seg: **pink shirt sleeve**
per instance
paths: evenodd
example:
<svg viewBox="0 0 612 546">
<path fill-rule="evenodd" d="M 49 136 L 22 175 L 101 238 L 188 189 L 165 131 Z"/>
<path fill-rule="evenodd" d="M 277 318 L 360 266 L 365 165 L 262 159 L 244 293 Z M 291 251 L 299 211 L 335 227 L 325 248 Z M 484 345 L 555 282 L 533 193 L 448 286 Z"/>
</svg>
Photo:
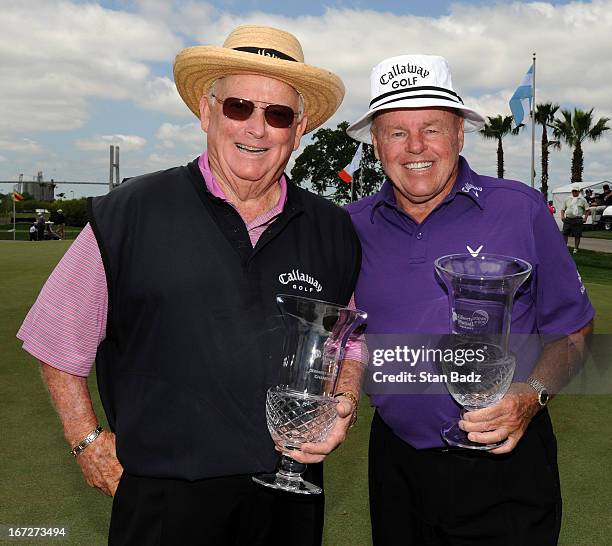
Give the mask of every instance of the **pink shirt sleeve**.
<svg viewBox="0 0 612 546">
<path fill-rule="evenodd" d="M 87 224 L 58 264 L 43 287 L 35 303 L 26 317 L 17 335 L 23 342 L 23 349 L 39 360 L 55 368 L 77 376 L 86 376 L 91 372 L 98 346 L 104 340 L 106 327 L 108 304 L 107 286 L 104 268 L 95 236 L 89 224 Z"/>
<path fill-rule="evenodd" d="M 353 335 L 350 336 L 347 342 L 345 350 L 344 359 L 357 361 L 365 365 L 368 364 L 369 355 L 365 339 L 365 335 L 363 334 L 357 336 Z M 347 307 L 352 310 L 356 309 L 354 294 L 353 294 Z"/>
</svg>

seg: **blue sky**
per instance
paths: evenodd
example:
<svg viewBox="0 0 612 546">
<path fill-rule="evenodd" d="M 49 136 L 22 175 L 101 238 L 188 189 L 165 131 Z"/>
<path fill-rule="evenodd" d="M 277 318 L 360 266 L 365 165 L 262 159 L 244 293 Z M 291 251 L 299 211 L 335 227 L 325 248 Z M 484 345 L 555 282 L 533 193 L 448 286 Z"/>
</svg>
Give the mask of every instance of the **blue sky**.
<svg viewBox="0 0 612 546">
<path fill-rule="evenodd" d="M 406 53 L 428 53 L 446 55 L 452 67 L 454 85 L 465 101 L 485 115 L 510 114 L 507 101 L 530 65 L 532 51 L 537 51 L 538 102 L 551 100 L 565 107 L 595 108 L 595 115 L 612 117 L 612 61 L 609 51 L 609 30 L 612 26 L 612 0 L 585 2 L 396 2 L 392 1 L 268 2 L 241 1 L 215 2 L 153 0 L 96 2 L 33 0 L 26 2 L 4 2 L 0 28 L 0 75 L 4 84 L 0 104 L 0 180 L 16 180 L 21 172 L 28 181 L 41 169 L 46 180 L 108 180 L 108 144 L 121 146 L 121 176 L 131 176 L 187 162 L 202 150 L 205 140 L 194 116 L 184 107 L 173 86 L 171 66 L 175 54 L 183 47 L 200 43 L 220 45 L 229 31 L 238 24 L 255 23 L 285 28 L 300 38 L 308 63 L 328 68 L 343 77 L 347 90 L 345 101 L 328 125 L 357 118 L 368 105 L 370 68 L 385 57 Z M 612 135 L 606 135 L 599 143 L 585 143 L 585 180 L 612 179 Z M 506 177 L 525 180 L 529 172 L 529 131 L 506 140 Z M 463 154 L 483 174 L 495 174 L 495 143 L 469 134 Z M 552 186 L 568 183 L 571 152 L 566 148 L 551 155 Z M 106 192 L 105 186 L 60 186 L 68 196 Z"/>
<path fill-rule="evenodd" d="M 316 1 L 300 2 L 289 2 L 285 0 L 271 1 L 239 0 L 231 0 L 227 1 L 213 1 L 207 2 L 217 8 L 233 14 L 242 14 L 255 11 L 261 11 L 272 14 L 296 16 L 305 15 L 321 15 L 329 8 L 347 8 L 361 10 L 375 10 L 379 12 L 387 12 L 400 15 L 410 14 L 430 17 L 434 16 L 447 15 L 452 4 L 460 3 L 475 5 L 485 5 L 495 3 L 483 0 L 462 2 L 451 2 L 438 0 L 418 1 L 397 1 L 381 0 L 374 2 L 361 0 L 347 1 L 334 1 L 320 2 Z M 138 4 L 137 2 L 118 0 L 100 3 L 112 9 L 133 11 Z M 555 0 L 547 3 L 554 5 L 569 4 L 569 1 Z"/>
</svg>

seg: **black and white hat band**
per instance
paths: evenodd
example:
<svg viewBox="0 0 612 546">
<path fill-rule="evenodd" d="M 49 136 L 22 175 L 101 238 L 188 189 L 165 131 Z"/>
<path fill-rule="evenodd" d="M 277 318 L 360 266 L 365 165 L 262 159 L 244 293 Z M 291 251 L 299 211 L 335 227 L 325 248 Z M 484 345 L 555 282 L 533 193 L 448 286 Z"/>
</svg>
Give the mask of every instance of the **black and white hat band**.
<svg viewBox="0 0 612 546">
<path fill-rule="evenodd" d="M 347 129 L 349 136 L 362 142 L 371 143 L 370 127 L 373 114 L 379 110 L 414 108 L 442 107 L 453 108 L 459 111 L 465 120 L 464 131 L 476 131 L 484 125 L 484 118 L 474 110 L 464 105 L 462 98 L 456 93 L 453 87 L 448 62 L 443 57 L 423 55 L 406 55 L 386 59 L 373 68 L 371 74 L 371 98 L 368 111 Z"/>
<path fill-rule="evenodd" d="M 463 101 L 458 94 L 451 90 L 435 86 L 419 86 L 415 87 L 398 89 L 384 93 L 378 96 L 370 101 L 370 108 L 377 107 L 396 101 L 407 99 L 418 99 L 427 98 L 447 100 L 456 103 L 463 104 Z"/>
</svg>

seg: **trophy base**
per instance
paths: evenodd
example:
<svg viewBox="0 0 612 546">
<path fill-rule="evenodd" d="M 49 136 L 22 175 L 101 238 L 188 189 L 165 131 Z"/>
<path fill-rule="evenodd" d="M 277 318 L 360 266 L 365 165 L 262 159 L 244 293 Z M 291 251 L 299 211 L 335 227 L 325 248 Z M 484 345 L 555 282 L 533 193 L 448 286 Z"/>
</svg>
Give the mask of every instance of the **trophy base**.
<svg viewBox="0 0 612 546">
<path fill-rule="evenodd" d="M 290 476 L 283 476 L 281 472 L 274 474 L 265 474 L 252 477 L 253 481 L 266 487 L 293 493 L 311 495 L 322 493 L 322 488 L 304 480 L 300 477 Z"/>
<path fill-rule="evenodd" d="M 504 444 L 504 441 L 488 444 L 474 442 L 468 439 L 467 435 L 468 433 L 458 427 L 458 422 L 454 421 L 450 421 L 445 423 L 444 423 L 441 429 L 441 435 L 445 442 L 451 446 L 475 450 L 489 450 L 494 449 Z"/>
</svg>

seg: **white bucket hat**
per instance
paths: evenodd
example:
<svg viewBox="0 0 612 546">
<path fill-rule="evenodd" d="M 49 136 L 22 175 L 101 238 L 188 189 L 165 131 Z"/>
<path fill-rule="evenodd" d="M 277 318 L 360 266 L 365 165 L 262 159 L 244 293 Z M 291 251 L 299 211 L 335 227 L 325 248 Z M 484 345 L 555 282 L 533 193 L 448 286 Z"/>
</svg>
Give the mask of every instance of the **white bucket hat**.
<svg viewBox="0 0 612 546">
<path fill-rule="evenodd" d="M 359 141 L 371 144 L 370 126 L 373 114 L 377 111 L 402 108 L 448 107 L 460 110 L 465 120 L 465 132 L 475 131 L 483 127 L 486 119 L 474 110 L 464 105 L 462 99 L 453 89 L 450 70 L 447 60 L 441 56 L 418 55 L 404 55 L 386 59 L 373 68 L 371 74 L 371 99 L 368 112 L 362 116 L 347 129 L 348 135 Z"/>
</svg>

